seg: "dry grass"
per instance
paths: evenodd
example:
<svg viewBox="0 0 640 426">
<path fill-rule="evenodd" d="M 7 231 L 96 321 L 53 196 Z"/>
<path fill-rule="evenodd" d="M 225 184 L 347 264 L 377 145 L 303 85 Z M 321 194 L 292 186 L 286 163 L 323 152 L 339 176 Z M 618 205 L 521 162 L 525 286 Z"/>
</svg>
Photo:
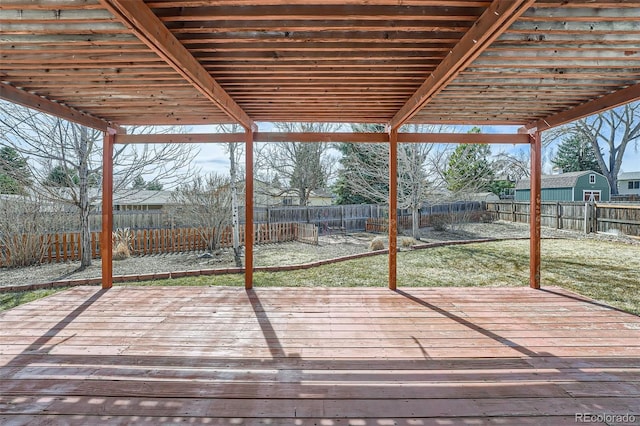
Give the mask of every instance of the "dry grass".
<svg viewBox="0 0 640 426">
<path fill-rule="evenodd" d="M 113 244 L 113 260 L 123 260 L 128 259 L 131 255 L 131 244 L 133 240 L 133 235 L 132 231 L 128 228 L 119 228 L 112 234 Z"/>
<path fill-rule="evenodd" d="M 113 250 L 113 260 L 124 260 L 130 257 L 130 251 L 127 243 L 126 243 L 122 241 L 117 243 L 117 244 Z"/>
<path fill-rule="evenodd" d="M 377 251 L 384 250 L 385 248 L 385 242 L 383 238 L 374 238 L 371 242 L 368 248 L 372 251 Z"/>
<path fill-rule="evenodd" d="M 416 244 L 417 244 L 417 241 L 412 237 L 401 237 L 398 239 L 398 243 L 400 247 L 405 248 L 407 249 Z"/>
<path fill-rule="evenodd" d="M 559 286 L 618 308 L 640 315 L 640 284 L 638 276 L 640 269 L 640 246 L 592 240 L 542 240 L 542 286 Z M 435 248 L 426 250 L 399 252 L 398 257 L 398 287 L 484 286 L 527 286 L 529 275 L 529 241 L 517 240 Z M 388 264 L 386 256 L 374 256 L 305 270 L 271 273 L 254 273 L 254 286 L 339 286 L 387 286 Z M 139 285 L 181 285 L 185 286 L 212 285 L 244 286 L 243 275 L 226 275 L 222 276 L 195 277 L 142 283 Z"/>
</svg>

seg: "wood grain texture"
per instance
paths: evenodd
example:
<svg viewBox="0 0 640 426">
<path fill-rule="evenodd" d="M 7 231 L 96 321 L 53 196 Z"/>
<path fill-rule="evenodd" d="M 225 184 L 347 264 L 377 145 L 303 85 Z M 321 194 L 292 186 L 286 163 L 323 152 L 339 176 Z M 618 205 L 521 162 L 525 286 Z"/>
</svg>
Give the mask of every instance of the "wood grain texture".
<svg viewBox="0 0 640 426">
<path fill-rule="evenodd" d="M 411 288 L 394 291 L 383 288 L 260 288 L 251 290 L 223 287 L 115 287 L 106 291 L 93 287 L 77 287 L 0 313 L 0 422 L 10 424 L 126 424 L 130 423 L 155 424 L 182 422 L 221 425 L 293 424 L 396 425 L 479 424 L 574 424 L 575 412 L 633 413 L 640 419 L 640 319 L 560 289 L 500 288 Z"/>
<path fill-rule="evenodd" d="M 362 0 L 309 2 L 301 0 L 147 1 L 3 0 L 0 4 L 0 76 L 4 85 L 21 92 L 5 99 L 27 99 L 31 107 L 40 105 L 102 128 L 104 122 L 123 124 L 209 124 L 239 121 L 248 126 L 254 121 L 306 121 L 391 123 L 394 128 L 403 123 L 458 124 L 512 124 L 543 128 L 637 98 L 640 61 L 640 1 L 544 1 L 516 0 L 484 1 Z"/>
</svg>

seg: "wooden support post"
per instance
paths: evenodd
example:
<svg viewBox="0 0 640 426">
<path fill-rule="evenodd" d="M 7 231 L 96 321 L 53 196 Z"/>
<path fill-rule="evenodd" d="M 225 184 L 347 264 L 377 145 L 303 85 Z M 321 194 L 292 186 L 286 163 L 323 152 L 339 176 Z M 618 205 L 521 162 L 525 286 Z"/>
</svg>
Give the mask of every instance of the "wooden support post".
<svg viewBox="0 0 640 426">
<path fill-rule="evenodd" d="M 389 250 L 388 258 L 389 268 L 388 285 L 390 290 L 396 290 L 397 284 L 397 190 L 398 178 L 397 174 L 398 158 L 398 131 L 392 129 L 389 134 L 389 224 L 388 228 Z"/>
<path fill-rule="evenodd" d="M 245 168 L 246 172 L 245 177 L 245 289 L 251 289 L 253 286 L 253 243 L 254 239 L 253 228 L 253 166 L 253 154 L 254 134 L 251 129 L 247 129 L 245 133 L 246 138 L 245 161 Z"/>
<path fill-rule="evenodd" d="M 541 173 L 542 169 L 541 152 L 541 132 L 535 132 L 531 137 L 531 174 L 530 197 L 530 284 L 531 288 L 540 289 L 541 241 L 540 243 L 541 233 Z"/>
<path fill-rule="evenodd" d="M 103 149 L 103 171 L 102 194 L 102 237 L 100 241 L 100 250 L 102 273 L 102 289 L 111 289 L 113 281 L 112 258 L 112 241 L 113 219 L 113 156 L 115 137 L 115 131 L 108 129 L 104 136 Z"/>
<path fill-rule="evenodd" d="M 587 201 L 584 205 L 584 224 L 583 228 L 584 234 L 589 234 L 590 230 L 590 223 L 589 208 L 589 204 Z"/>
</svg>

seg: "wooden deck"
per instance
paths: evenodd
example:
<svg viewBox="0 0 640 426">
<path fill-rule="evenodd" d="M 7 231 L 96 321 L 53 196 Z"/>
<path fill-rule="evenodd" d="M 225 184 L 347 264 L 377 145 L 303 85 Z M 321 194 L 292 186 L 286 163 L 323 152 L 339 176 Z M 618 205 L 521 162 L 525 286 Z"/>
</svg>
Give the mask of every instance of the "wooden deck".
<svg viewBox="0 0 640 426">
<path fill-rule="evenodd" d="M 527 288 L 469 288 L 407 289 L 395 292 L 386 289 L 262 288 L 247 292 L 241 288 L 119 287 L 104 291 L 93 287 L 77 287 L 0 314 L 0 424 L 63 424 L 352 425 L 472 425 L 575 424 L 576 413 L 635 415 L 635 424 L 640 423 L 640 319 L 557 289 L 538 291 Z"/>
</svg>

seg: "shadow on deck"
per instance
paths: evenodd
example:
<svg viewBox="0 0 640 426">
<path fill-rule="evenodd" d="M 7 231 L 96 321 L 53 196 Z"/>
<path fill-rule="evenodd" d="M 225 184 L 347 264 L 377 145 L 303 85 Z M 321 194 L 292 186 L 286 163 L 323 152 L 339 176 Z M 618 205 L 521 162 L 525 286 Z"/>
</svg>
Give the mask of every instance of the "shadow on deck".
<svg viewBox="0 0 640 426">
<path fill-rule="evenodd" d="M 407 425 L 452 424 L 573 424 L 581 413 L 635 416 L 640 423 L 640 318 L 601 305 L 559 289 L 544 292 L 521 288 L 412 288 L 394 292 L 384 289 L 334 288 L 244 289 L 211 287 L 117 287 L 108 291 L 81 286 L 0 314 L 0 424 L 138 424 Z"/>
</svg>

